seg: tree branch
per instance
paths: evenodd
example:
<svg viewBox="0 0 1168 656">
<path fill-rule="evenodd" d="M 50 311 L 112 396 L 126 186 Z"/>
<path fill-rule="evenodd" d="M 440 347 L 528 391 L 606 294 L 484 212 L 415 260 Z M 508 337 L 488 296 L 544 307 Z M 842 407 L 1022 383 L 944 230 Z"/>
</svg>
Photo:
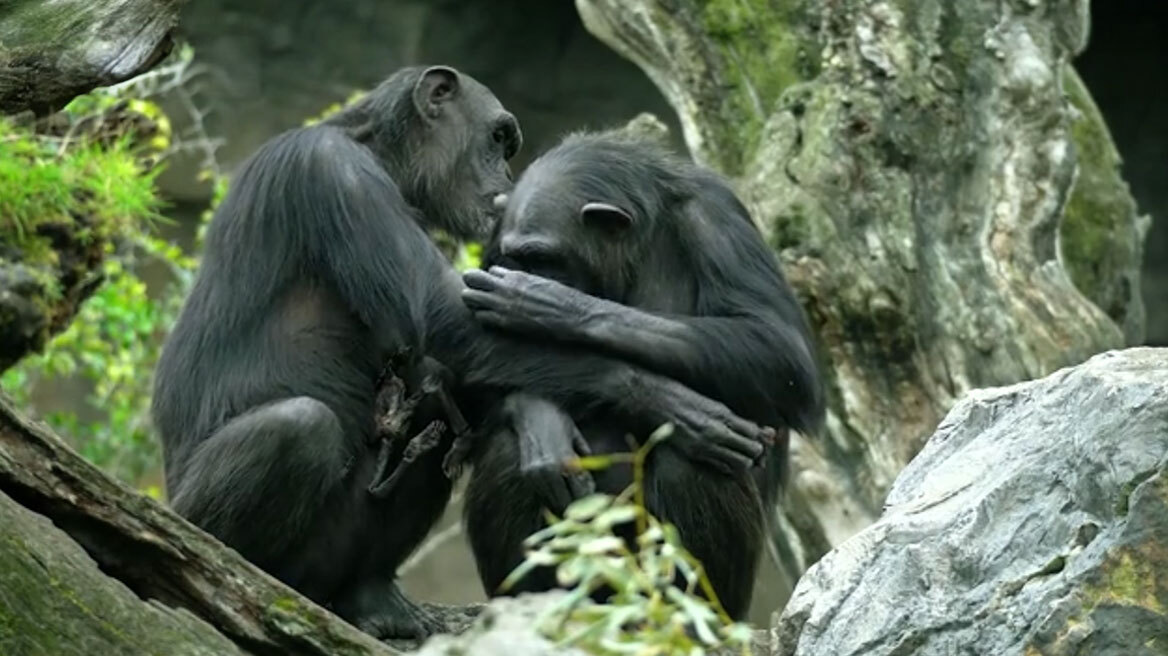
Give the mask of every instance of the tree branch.
<svg viewBox="0 0 1168 656">
<path fill-rule="evenodd" d="M 354 655 L 387 655 L 397 653 L 294 592 L 165 507 L 113 480 L 83 459 L 48 430 L 21 417 L 6 399 L 0 396 L 0 492 L 28 510 L 48 518 L 84 549 L 106 576 L 115 579 L 152 606 L 186 610 L 206 622 L 244 652 L 257 654 Z M 29 593 L 53 596 L 59 593 L 51 588 L 29 589 Z M 0 537 L 22 537 L 7 525 Z M 0 620 L 6 611 L 0 603 Z"/>
<path fill-rule="evenodd" d="M 124 81 L 150 69 L 169 53 L 173 45 L 172 34 L 177 24 L 179 11 L 186 0 L 12 0 L 6 2 L 0 20 L 0 113 L 9 114 L 31 109 L 38 115 L 45 115 L 57 110 L 74 97 L 98 87 Z"/>
</svg>

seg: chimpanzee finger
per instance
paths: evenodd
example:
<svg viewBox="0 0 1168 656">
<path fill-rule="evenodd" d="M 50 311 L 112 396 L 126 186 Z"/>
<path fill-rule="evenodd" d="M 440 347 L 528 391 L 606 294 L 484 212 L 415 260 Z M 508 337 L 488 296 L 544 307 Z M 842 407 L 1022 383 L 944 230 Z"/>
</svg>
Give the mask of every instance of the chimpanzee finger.
<svg viewBox="0 0 1168 656">
<path fill-rule="evenodd" d="M 485 326 L 500 329 L 507 329 L 512 327 L 512 323 L 505 315 L 491 311 L 476 311 L 473 316 L 478 322 Z"/>
<path fill-rule="evenodd" d="M 471 288 L 484 290 L 488 291 L 496 289 L 498 285 L 498 276 L 494 276 L 480 269 L 471 269 L 464 272 L 462 276 L 464 284 Z"/>
<path fill-rule="evenodd" d="M 541 496 L 548 508 L 557 513 L 562 512 L 572 501 L 572 493 L 560 472 L 550 468 L 541 468 L 536 475 Z"/>
<path fill-rule="evenodd" d="M 587 456 L 592 454 L 591 448 L 576 425 L 573 423 L 570 427 L 572 435 L 572 443 L 575 453 L 579 456 Z"/>
<path fill-rule="evenodd" d="M 463 301 L 466 306 L 473 310 L 483 310 L 498 309 L 504 304 L 497 295 L 489 291 L 481 291 L 476 289 L 468 288 L 461 291 L 461 296 Z"/>
<path fill-rule="evenodd" d="M 488 268 L 489 274 L 493 275 L 498 278 L 501 278 L 506 275 L 513 272 L 511 270 L 506 268 L 498 265 L 494 265 Z"/>
<path fill-rule="evenodd" d="M 567 478 L 567 483 L 573 501 L 582 498 L 595 492 L 595 481 L 588 471 L 570 473 Z"/>
<path fill-rule="evenodd" d="M 580 433 L 576 431 L 572 442 L 574 450 L 578 456 L 587 456 L 592 454 L 590 446 Z"/>
<path fill-rule="evenodd" d="M 707 436 L 706 443 L 712 454 L 720 458 L 736 471 L 748 469 L 762 454 L 764 447 L 761 443 L 749 438 L 738 435 L 719 425 L 716 430 Z"/>
<path fill-rule="evenodd" d="M 739 462 L 741 457 L 711 444 L 705 440 L 699 439 L 683 439 L 677 442 L 689 460 L 702 463 L 724 474 L 731 475 L 741 469 L 746 469 Z"/>
<path fill-rule="evenodd" d="M 751 432 L 744 434 L 733 431 L 730 427 L 723 423 L 715 421 L 705 426 L 701 434 L 703 442 L 714 448 L 735 454 L 752 462 L 759 457 L 764 449 L 762 441 L 753 436 L 757 433 Z"/>
<path fill-rule="evenodd" d="M 736 414 L 731 413 L 722 418 L 727 427 L 739 435 L 755 438 L 761 441 L 766 441 L 767 437 L 767 430 L 754 422 L 741 417 Z M 771 437 L 773 440 L 773 430 Z"/>
</svg>

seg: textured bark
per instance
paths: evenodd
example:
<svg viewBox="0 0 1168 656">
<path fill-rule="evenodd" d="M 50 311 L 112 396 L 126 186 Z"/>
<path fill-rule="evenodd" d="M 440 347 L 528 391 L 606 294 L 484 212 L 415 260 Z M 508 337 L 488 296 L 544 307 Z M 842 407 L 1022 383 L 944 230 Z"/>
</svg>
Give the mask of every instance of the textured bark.
<svg viewBox="0 0 1168 656">
<path fill-rule="evenodd" d="M 1138 295 L 1138 266 L 1144 225 L 1118 173 L 1114 147 L 1088 95 L 1066 62 L 1086 44 L 1087 1 L 998 2 L 762 0 L 576 0 L 585 24 L 594 34 L 643 68 L 678 112 L 686 142 L 696 159 L 732 177 L 776 251 L 814 326 L 826 372 L 831 405 L 825 435 L 793 440 L 795 478 L 777 521 L 775 547 L 790 584 L 809 564 L 878 517 L 888 486 L 957 399 L 970 389 L 1031 379 L 1142 337 L 1143 310 Z"/>
<path fill-rule="evenodd" d="M 29 265 L 19 260 L 21 253 L 6 253 L 5 244 L 0 240 L 0 371 L 7 369 L 28 353 L 40 351 L 50 338 L 66 328 L 80 308 L 81 303 L 93 293 L 102 280 L 99 270 L 103 257 L 104 242 L 92 239 L 84 240 L 78 238 L 78 232 L 88 227 L 85 217 L 77 217 L 75 222 L 42 226 L 42 232 L 52 235 L 54 261 L 48 264 Z"/>
<path fill-rule="evenodd" d="M 0 8 L 0 113 L 8 114 L 30 109 L 41 115 L 58 109 L 77 95 L 98 87 L 124 81 L 148 70 L 169 53 L 172 46 L 172 33 L 177 24 L 179 11 L 186 0 L 8 0 Z"/>
</svg>

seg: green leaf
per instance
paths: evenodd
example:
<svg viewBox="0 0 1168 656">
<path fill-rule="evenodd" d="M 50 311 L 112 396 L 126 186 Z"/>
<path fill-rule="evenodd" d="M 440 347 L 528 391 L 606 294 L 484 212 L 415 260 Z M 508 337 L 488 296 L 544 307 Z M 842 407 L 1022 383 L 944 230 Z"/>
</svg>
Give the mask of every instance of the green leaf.
<svg viewBox="0 0 1168 656">
<path fill-rule="evenodd" d="M 569 505 L 565 512 L 565 518 L 571 520 L 583 522 L 591 519 L 607 508 L 612 502 L 612 496 L 604 494 L 594 494 L 583 497 Z"/>
</svg>

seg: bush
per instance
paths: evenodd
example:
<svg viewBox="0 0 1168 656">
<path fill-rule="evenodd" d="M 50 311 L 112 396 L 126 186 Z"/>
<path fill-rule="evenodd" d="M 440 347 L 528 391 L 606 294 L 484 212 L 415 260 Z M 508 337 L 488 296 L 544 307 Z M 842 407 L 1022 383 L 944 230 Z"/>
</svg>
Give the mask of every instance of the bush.
<svg viewBox="0 0 1168 656">
<path fill-rule="evenodd" d="M 701 564 L 683 546 L 676 528 L 653 517 L 646 508 L 644 498 L 644 466 L 649 451 L 669 436 L 673 429 L 668 424 L 657 431 L 634 453 L 593 456 L 577 459 L 576 466 L 590 470 L 601 469 L 619 461 L 631 462 L 635 482 L 619 496 L 595 494 L 572 503 L 563 518 L 549 517 L 549 526 L 529 537 L 525 544 L 528 550 L 525 560 L 503 583 L 506 588 L 538 566 L 555 566 L 558 582 L 571 590 L 540 619 L 540 631 L 560 645 L 577 647 L 591 654 L 610 655 L 703 654 L 716 649 L 739 648 L 747 655 L 753 630 L 746 624 L 733 622 L 722 608 Z M 618 528 L 635 523 L 636 549 L 632 549 L 616 532 Z M 605 587 L 614 592 L 605 604 L 594 603 L 589 594 Z"/>
</svg>

